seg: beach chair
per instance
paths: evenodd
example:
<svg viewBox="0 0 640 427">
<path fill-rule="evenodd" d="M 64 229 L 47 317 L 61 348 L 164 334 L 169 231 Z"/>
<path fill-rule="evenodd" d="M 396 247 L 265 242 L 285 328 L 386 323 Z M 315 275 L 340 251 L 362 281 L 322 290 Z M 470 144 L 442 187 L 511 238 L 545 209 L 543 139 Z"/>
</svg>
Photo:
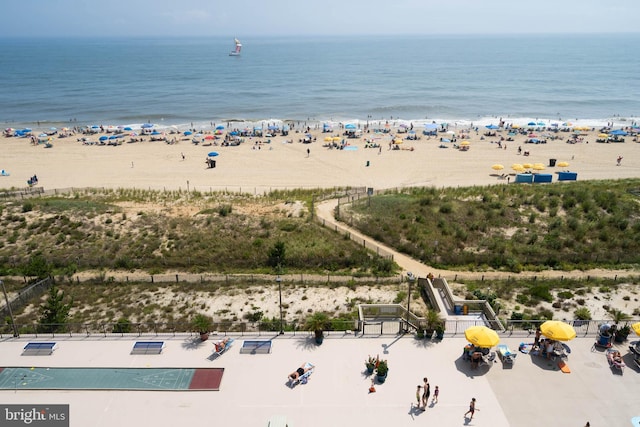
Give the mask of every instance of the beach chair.
<svg viewBox="0 0 640 427">
<path fill-rule="evenodd" d="M 306 362 L 304 366 L 305 372 L 293 381 L 290 377 L 288 377 L 289 387 L 293 387 L 298 384 L 306 384 L 309 378 L 313 372 L 315 367 L 314 365 L 308 362 Z"/>
<path fill-rule="evenodd" d="M 223 341 L 221 340 L 213 343 L 214 347 L 214 353 L 218 356 L 220 356 L 226 352 L 232 345 L 235 340 L 233 338 L 229 338 L 224 346 L 221 345 Z"/>
<path fill-rule="evenodd" d="M 514 362 L 517 355 L 517 353 L 512 352 L 507 345 L 501 344 L 497 346 L 497 348 L 498 354 L 504 365 L 505 364 L 513 365 Z"/>
<path fill-rule="evenodd" d="M 623 373 L 626 366 L 619 351 L 611 348 L 607 350 L 606 355 L 609 365 L 612 369 L 621 371 L 619 373 Z"/>
</svg>

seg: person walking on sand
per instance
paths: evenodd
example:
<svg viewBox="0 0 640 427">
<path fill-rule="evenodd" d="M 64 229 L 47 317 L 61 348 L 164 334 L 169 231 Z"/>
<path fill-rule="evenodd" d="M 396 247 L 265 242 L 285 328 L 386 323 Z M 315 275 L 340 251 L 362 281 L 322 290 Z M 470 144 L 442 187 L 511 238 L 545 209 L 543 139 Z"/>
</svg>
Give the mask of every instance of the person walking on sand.
<svg viewBox="0 0 640 427">
<path fill-rule="evenodd" d="M 310 155 L 310 150 L 308 147 L 306 151 L 307 151 L 307 157 L 311 156 Z"/>
<path fill-rule="evenodd" d="M 430 395 L 430 386 L 427 377 L 424 377 L 423 380 L 424 383 L 423 387 L 422 404 L 424 409 L 426 409 Z"/>
<path fill-rule="evenodd" d="M 183 162 L 186 158 L 184 154 L 182 152 L 181 154 L 181 155 Z"/>
<path fill-rule="evenodd" d="M 434 404 L 438 403 L 439 389 L 439 388 L 436 384 L 434 391 L 433 399 L 432 400 L 432 404 Z"/>
<path fill-rule="evenodd" d="M 617 161 L 617 166 L 620 166 L 621 164 L 621 162 L 623 158 L 622 156 L 618 156 Z"/>
<path fill-rule="evenodd" d="M 419 385 L 417 386 L 416 395 L 417 405 L 417 409 L 422 409 L 421 404 L 422 395 L 421 390 L 422 387 Z"/>
<path fill-rule="evenodd" d="M 469 405 L 469 409 L 464 415 L 465 419 L 468 413 L 469 414 L 472 415 L 468 418 L 471 420 L 472 419 L 475 412 L 477 410 L 475 404 L 476 406 L 476 400 L 474 396 L 471 401 Z"/>
</svg>

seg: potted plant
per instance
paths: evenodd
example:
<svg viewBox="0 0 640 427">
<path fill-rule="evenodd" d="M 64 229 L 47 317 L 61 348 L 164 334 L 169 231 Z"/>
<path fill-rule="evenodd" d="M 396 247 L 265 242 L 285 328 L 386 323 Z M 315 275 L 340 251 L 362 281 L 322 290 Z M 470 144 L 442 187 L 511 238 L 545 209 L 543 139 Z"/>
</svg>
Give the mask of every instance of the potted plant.
<svg viewBox="0 0 640 427">
<path fill-rule="evenodd" d="M 380 383 L 384 383 L 386 379 L 388 372 L 388 365 L 386 360 L 379 360 L 376 370 L 376 374 L 377 380 Z"/>
<path fill-rule="evenodd" d="M 372 374 L 379 363 L 379 355 L 375 358 L 368 356 L 368 358 L 365 362 L 365 367 L 366 365 L 367 372 L 369 375 Z"/>
<path fill-rule="evenodd" d="M 429 339 L 432 337 L 437 325 L 442 324 L 443 320 L 438 312 L 432 309 L 428 309 L 426 313 L 425 320 L 426 321 L 425 334 L 426 338 Z"/>
<path fill-rule="evenodd" d="M 418 340 L 424 339 L 425 335 L 425 331 L 423 327 L 421 326 L 417 328 L 416 335 L 416 339 L 420 339 Z"/>
<path fill-rule="evenodd" d="M 626 324 L 624 324 L 626 325 L 620 328 L 615 331 L 615 341 L 619 343 L 624 342 L 627 338 L 631 331 L 630 325 Z"/>
<path fill-rule="evenodd" d="M 629 315 L 617 309 L 612 309 L 610 313 L 612 319 L 615 323 L 616 327 L 614 335 L 615 342 L 624 342 L 627 338 L 631 330 L 629 326 L 625 322 L 625 326 L 621 327 L 617 326 L 622 322 L 630 319 Z"/>
<path fill-rule="evenodd" d="M 204 314 L 197 314 L 192 321 L 192 327 L 200 333 L 200 339 L 205 342 L 208 338 L 213 323 L 212 318 Z"/>
<path fill-rule="evenodd" d="M 435 329 L 436 339 L 442 340 L 444 336 L 445 328 L 445 323 L 443 322 L 438 322 L 440 323 L 436 324 Z"/>
<path fill-rule="evenodd" d="M 310 331 L 314 331 L 316 344 L 321 345 L 323 342 L 324 334 L 324 330 L 328 327 L 329 323 L 329 318 L 326 313 L 321 312 L 317 312 L 307 319 L 306 324 L 306 329 Z"/>
</svg>

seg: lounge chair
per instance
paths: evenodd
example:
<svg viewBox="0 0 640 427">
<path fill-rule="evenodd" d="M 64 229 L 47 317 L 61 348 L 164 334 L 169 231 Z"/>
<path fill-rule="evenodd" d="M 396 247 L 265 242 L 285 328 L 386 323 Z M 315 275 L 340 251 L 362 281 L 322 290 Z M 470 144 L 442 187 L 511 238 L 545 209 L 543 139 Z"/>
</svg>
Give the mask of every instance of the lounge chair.
<svg viewBox="0 0 640 427">
<path fill-rule="evenodd" d="M 291 388 L 298 384 L 306 384 L 309 378 L 313 372 L 315 367 L 312 363 L 307 362 L 299 368 L 293 373 L 289 375 L 288 380 L 288 384 Z"/>
<path fill-rule="evenodd" d="M 220 340 L 213 343 L 214 345 L 214 353 L 218 356 L 220 356 L 228 350 L 232 345 L 235 340 L 232 338 L 228 338 L 225 340 Z"/>
<path fill-rule="evenodd" d="M 513 364 L 517 355 L 517 353 L 512 352 L 507 345 L 501 344 L 497 346 L 497 348 L 498 354 L 504 364 L 514 365 Z"/>
<path fill-rule="evenodd" d="M 615 349 L 607 349 L 606 356 L 609 364 L 612 369 L 618 369 L 622 373 L 624 372 L 625 364 L 619 351 Z"/>
</svg>

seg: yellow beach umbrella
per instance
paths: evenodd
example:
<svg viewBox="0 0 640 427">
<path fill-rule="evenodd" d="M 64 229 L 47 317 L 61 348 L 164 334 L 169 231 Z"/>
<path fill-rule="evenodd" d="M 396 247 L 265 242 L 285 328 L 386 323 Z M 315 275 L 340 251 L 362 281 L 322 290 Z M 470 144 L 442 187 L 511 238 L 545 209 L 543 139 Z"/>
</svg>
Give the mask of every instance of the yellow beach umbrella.
<svg viewBox="0 0 640 427">
<path fill-rule="evenodd" d="M 324 141 L 328 142 L 332 142 L 333 138 L 329 136 L 328 136 L 324 138 Z"/>
<path fill-rule="evenodd" d="M 470 327 L 465 330 L 465 335 L 466 339 L 476 347 L 489 348 L 494 346 L 499 343 L 500 339 L 497 333 L 493 330 L 485 326 L 479 325 Z"/>
<path fill-rule="evenodd" d="M 332 140 L 334 142 L 339 142 L 341 141 L 341 137 L 333 137 Z"/>
<path fill-rule="evenodd" d="M 517 172 L 521 172 L 525 170 L 524 166 L 522 164 L 518 164 L 516 163 L 511 165 L 511 169 Z"/>
<path fill-rule="evenodd" d="M 605 133 L 601 133 L 597 136 L 600 138 L 608 138 L 609 135 Z"/>
<path fill-rule="evenodd" d="M 550 320 L 541 324 L 540 327 L 541 333 L 546 337 L 554 340 L 563 341 L 567 341 L 571 340 L 576 337 L 576 333 L 573 327 L 565 322 L 559 321 Z"/>
<path fill-rule="evenodd" d="M 495 164 L 491 166 L 492 169 L 498 171 L 504 169 L 504 166 L 500 164 Z"/>
<path fill-rule="evenodd" d="M 631 325 L 631 327 L 638 336 L 640 336 L 640 322 L 638 322 Z"/>
<path fill-rule="evenodd" d="M 466 140 L 464 141 L 463 141 L 459 144 L 462 146 L 469 146 L 470 144 L 470 142 Z"/>
<path fill-rule="evenodd" d="M 545 166 L 541 163 L 535 163 L 532 168 L 535 170 L 536 170 L 540 171 L 545 169 Z"/>
<path fill-rule="evenodd" d="M 556 166 L 561 167 L 568 167 L 569 165 L 569 163 L 565 161 L 561 161 L 557 163 Z"/>
<path fill-rule="evenodd" d="M 520 125 L 514 124 L 515 125 L 511 125 L 511 128 L 515 129 L 519 129 L 520 127 Z"/>
<path fill-rule="evenodd" d="M 524 169 L 530 169 L 534 166 L 530 163 L 525 163 L 522 165 Z"/>
<path fill-rule="evenodd" d="M 401 139 L 396 139 L 392 142 L 395 144 L 402 144 L 403 142 L 403 140 Z"/>
</svg>

